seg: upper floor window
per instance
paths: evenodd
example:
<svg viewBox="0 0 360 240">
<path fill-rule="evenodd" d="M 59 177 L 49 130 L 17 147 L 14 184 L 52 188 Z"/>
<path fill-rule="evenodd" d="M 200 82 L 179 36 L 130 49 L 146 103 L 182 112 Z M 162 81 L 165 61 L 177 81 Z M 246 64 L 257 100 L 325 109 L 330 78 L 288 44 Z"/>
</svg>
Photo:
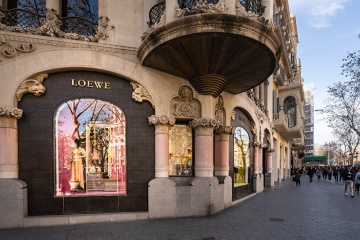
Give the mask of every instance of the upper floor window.
<svg viewBox="0 0 360 240">
<path fill-rule="evenodd" d="M 287 115 L 288 119 L 288 126 L 289 128 L 297 126 L 296 125 L 296 102 L 294 97 L 287 97 L 284 101 L 284 114 Z"/>
<path fill-rule="evenodd" d="M 79 17 L 84 18 L 92 22 L 97 22 L 98 20 L 98 0 L 63 0 L 62 3 L 62 17 Z"/>
<path fill-rule="evenodd" d="M 78 196 L 95 195 L 126 194 L 126 153 L 125 116 L 122 110 L 118 107 L 108 102 L 97 99 L 74 99 L 62 103 L 57 109 L 55 113 L 54 124 L 55 146 L 55 196 Z"/>
</svg>

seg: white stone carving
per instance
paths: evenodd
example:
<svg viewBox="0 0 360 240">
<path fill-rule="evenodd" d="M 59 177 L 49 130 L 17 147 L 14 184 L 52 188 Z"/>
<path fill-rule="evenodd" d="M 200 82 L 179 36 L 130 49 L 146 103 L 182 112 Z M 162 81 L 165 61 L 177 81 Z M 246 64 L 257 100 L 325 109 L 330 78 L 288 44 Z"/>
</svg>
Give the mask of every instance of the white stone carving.
<svg viewBox="0 0 360 240">
<path fill-rule="evenodd" d="M 20 119 L 22 117 L 23 111 L 24 110 L 12 107 L 4 107 L 0 106 L 0 117 L 3 116 L 10 117 L 8 118 L 13 117 L 17 119 Z"/>
<path fill-rule="evenodd" d="M 215 106 L 215 117 L 219 122 L 223 124 L 226 123 L 223 121 L 225 121 L 224 117 L 225 113 L 224 105 L 224 101 L 221 95 L 220 97 L 219 95 L 218 100 L 218 101 L 216 105 Z"/>
<path fill-rule="evenodd" d="M 177 119 L 192 119 L 198 117 L 200 117 L 200 106 L 199 102 L 195 99 L 193 97 L 193 93 L 192 89 L 188 86 L 183 85 L 179 88 L 178 92 L 178 96 L 172 99 L 170 105 L 171 105 L 172 113 Z"/>
<path fill-rule="evenodd" d="M 200 118 L 196 119 L 192 119 L 194 120 L 190 121 L 189 126 L 192 128 L 202 127 L 206 127 L 211 128 L 218 129 L 220 125 L 219 121 L 217 119 L 209 118 Z"/>
<path fill-rule="evenodd" d="M 1 51 L 2 54 L 9 58 L 15 57 L 18 51 L 20 52 L 27 53 L 32 52 L 34 49 L 35 48 L 33 44 L 29 43 L 22 43 L 18 46 L 14 46 L 14 45 L 8 42 L 4 42 Z M 1 43 L 0 46 L 2 45 Z"/>
<path fill-rule="evenodd" d="M 60 27 L 63 23 L 59 20 L 59 16 L 56 10 L 52 9 L 45 9 L 46 18 L 40 19 L 41 24 L 40 28 L 25 28 L 17 26 L 8 26 L 4 24 L 0 23 L 0 30 L 13 32 L 17 32 L 30 34 L 41 35 L 70 39 L 77 40 L 93 42 L 97 42 L 98 40 L 103 39 L 104 40 L 108 38 L 107 29 L 109 25 L 109 18 L 104 16 L 99 17 L 99 24 L 95 30 L 96 32 L 94 36 L 86 36 L 74 33 L 66 33 L 61 31 Z M 4 18 L 4 14 L 0 13 L 0 20 Z M 111 30 L 115 29 L 114 25 L 109 27 Z"/>
<path fill-rule="evenodd" d="M 48 77 L 48 74 L 44 73 L 42 73 L 35 77 L 35 79 L 28 79 L 22 82 L 18 90 L 17 91 L 16 96 L 18 101 L 21 101 L 22 98 L 25 94 L 30 93 L 31 93 L 36 96 L 40 96 L 44 94 L 46 90 L 46 89 L 43 84 L 44 80 L 44 79 Z"/>
<path fill-rule="evenodd" d="M 179 7 L 175 8 L 175 18 L 179 18 L 184 17 L 190 15 L 198 14 L 203 13 L 224 13 L 225 11 L 225 2 L 224 0 L 220 0 L 217 4 L 206 3 L 206 1 L 202 0 L 200 0 L 196 2 L 196 5 L 189 9 L 190 8 L 181 8 Z"/>
<path fill-rule="evenodd" d="M 149 124 L 152 125 L 157 125 L 159 124 L 164 125 L 168 125 L 172 126 L 174 125 L 176 121 L 174 117 L 169 117 L 165 115 L 159 116 L 153 115 L 150 117 L 148 117 Z"/>
<path fill-rule="evenodd" d="M 131 86 L 132 84 L 133 90 L 132 97 L 136 102 L 140 102 L 140 103 L 144 101 L 148 101 L 152 106 L 152 108 L 155 108 L 155 105 L 153 100 L 150 94 L 147 89 L 140 84 L 135 82 L 130 82 Z"/>
</svg>

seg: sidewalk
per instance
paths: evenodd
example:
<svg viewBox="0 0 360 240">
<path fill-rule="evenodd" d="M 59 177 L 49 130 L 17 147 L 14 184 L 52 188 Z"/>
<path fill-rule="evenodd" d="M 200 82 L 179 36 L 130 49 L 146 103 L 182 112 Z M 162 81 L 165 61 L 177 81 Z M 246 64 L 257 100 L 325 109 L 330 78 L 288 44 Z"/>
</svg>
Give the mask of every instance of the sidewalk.
<svg viewBox="0 0 360 240">
<path fill-rule="evenodd" d="M 264 192 L 256 195 L 211 217 L 173 219 L 159 220 L 146 220 L 129 222 L 109 223 L 95 223 L 79 225 L 54 227 L 0 230 L 0 239 L 12 240 L 29 239 L 73 240 L 86 239 L 105 239 L 109 240 L 118 239 L 135 239 L 194 240 L 271 239 L 297 240 L 310 239 L 360 239 L 360 196 L 355 191 L 355 198 L 344 197 L 344 184 L 315 179 L 310 183 L 304 174 L 301 179 L 301 187 L 296 188 L 294 183 L 290 179 L 276 185 L 272 188 L 266 188 Z"/>
</svg>

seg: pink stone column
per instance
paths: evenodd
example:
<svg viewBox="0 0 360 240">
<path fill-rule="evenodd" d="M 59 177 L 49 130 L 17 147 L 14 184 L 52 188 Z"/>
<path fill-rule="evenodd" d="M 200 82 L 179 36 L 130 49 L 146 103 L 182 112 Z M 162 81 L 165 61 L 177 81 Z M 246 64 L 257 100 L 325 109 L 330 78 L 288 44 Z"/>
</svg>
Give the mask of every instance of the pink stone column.
<svg viewBox="0 0 360 240">
<path fill-rule="evenodd" d="M 195 173 L 195 177 L 213 177 L 214 165 L 213 163 L 214 159 L 213 152 L 214 148 L 213 144 L 214 136 L 213 131 L 214 133 L 214 128 L 218 128 L 219 126 L 218 120 L 214 119 L 209 119 L 201 118 L 199 119 L 195 119 L 190 122 L 190 126 L 195 129 L 195 165 L 194 169 Z"/>
<path fill-rule="evenodd" d="M 160 178 L 169 177 L 169 127 L 175 124 L 175 119 L 164 115 L 159 117 L 154 115 L 148 118 L 150 124 L 155 125 L 155 177 Z"/>
<path fill-rule="evenodd" d="M 228 176 L 229 174 L 229 135 L 234 133 L 234 128 L 230 127 L 221 126 L 216 130 L 215 139 L 215 176 Z"/>
<path fill-rule="evenodd" d="M 257 142 L 255 142 L 254 145 L 254 172 L 255 174 L 260 173 L 260 169 L 261 155 L 261 144 Z"/>
<path fill-rule="evenodd" d="M 272 173 L 272 159 L 273 149 L 269 149 L 266 154 L 267 160 L 266 158 L 267 162 L 267 168 L 266 172 L 268 173 Z"/>
<path fill-rule="evenodd" d="M 18 178 L 18 133 L 17 120 L 21 118 L 23 111 L 20 109 L 9 107 L 8 108 L 4 107 L 0 107 L 0 178 Z"/>
</svg>

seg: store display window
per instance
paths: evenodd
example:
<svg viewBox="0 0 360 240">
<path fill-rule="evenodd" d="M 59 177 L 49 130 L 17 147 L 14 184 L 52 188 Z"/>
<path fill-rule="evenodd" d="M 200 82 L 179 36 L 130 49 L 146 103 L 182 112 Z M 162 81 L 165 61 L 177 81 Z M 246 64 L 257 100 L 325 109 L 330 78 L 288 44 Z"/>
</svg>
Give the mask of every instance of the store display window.
<svg viewBox="0 0 360 240">
<path fill-rule="evenodd" d="M 97 99 L 74 99 L 63 103 L 58 108 L 55 114 L 55 139 L 56 165 L 55 175 L 55 196 L 72 196 L 126 194 L 126 141 L 125 126 L 126 122 L 124 113 L 119 107 L 108 102 Z"/>
<path fill-rule="evenodd" d="M 193 166 L 192 143 L 192 129 L 187 125 L 174 125 L 169 131 L 169 176 L 193 176 Z"/>
<path fill-rule="evenodd" d="M 249 183 L 250 156 L 250 137 L 248 133 L 244 128 L 240 127 L 236 127 L 234 135 L 234 185 L 235 187 L 245 185 Z"/>
</svg>

